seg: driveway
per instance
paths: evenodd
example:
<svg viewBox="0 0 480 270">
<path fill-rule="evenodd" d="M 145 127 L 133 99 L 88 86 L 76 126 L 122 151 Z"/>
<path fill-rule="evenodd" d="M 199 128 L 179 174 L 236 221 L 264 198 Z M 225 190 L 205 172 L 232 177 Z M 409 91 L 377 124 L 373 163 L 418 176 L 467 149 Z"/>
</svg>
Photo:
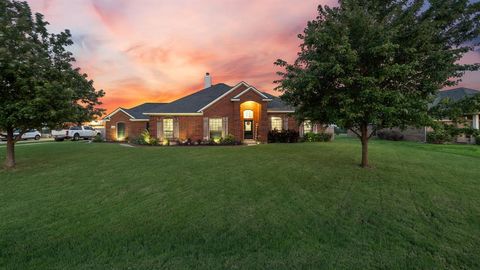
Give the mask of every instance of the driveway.
<svg viewBox="0 0 480 270">
<path fill-rule="evenodd" d="M 42 143 L 47 142 L 52 142 L 55 140 L 52 138 L 41 138 L 40 140 L 36 140 L 38 141 L 32 139 L 28 140 L 22 140 L 17 142 L 17 145 L 22 144 Z M 7 142 L 5 141 L 1 141 L 0 139 L 0 145 L 6 145 Z"/>
</svg>

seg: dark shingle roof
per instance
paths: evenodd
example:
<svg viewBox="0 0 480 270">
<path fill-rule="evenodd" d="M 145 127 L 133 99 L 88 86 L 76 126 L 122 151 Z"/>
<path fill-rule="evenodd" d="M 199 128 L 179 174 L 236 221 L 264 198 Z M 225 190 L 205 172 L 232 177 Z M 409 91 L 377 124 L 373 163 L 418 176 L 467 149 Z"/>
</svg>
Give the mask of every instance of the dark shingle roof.
<svg viewBox="0 0 480 270">
<path fill-rule="evenodd" d="M 226 92 L 232 88 L 232 87 L 222 83 L 220 83 L 194 93 L 174 101 L 170 103 L 165 104 L 161 106 L 157 107 L 155 113 L 194 113 L 219 97 Z"/>
<path fill-rule="evenodd" d="M 474 89 L 466 88 L 460 87 L 462 88 L 457 88 L 448 90 L 444 90 L 438 91 L 437 96 L 432 103 L 433 107 L 434 106 L 438 105 L 441 101 L 448 98 L 449 99 L 454 102 L 456 102 L 465 98 L 473 96 L 477 94 L 480 94 L 480 91 Z"/>
<path fill-rule="evenodd" d="M 292 111 L 295 109 L 284 102 L 278 97 L 264 92 L 261 92 L 265 95 L 271 99 L 272 99 L 268 104 L 268 109 L 274 111 Z"/>
<path fill-rule="evenodd" d="M 230 90 L 232 87 L 223 83 L 219 83 L 205 89 L 200 90 L 194 93 L 169 103 L 146 103 L 133 107 L 129 109 L 121 108 L 136 119 L 145 119 L 149 118 L 143 113 L 195 113 L 199 110 Z M 275 111 L 292 111 L 293 108 L 285 104 L 280 98 L 264 92 L 261 92 L 266 96 L 272 100 L 268 103 L 268 109 Z"/>
<path fill-rule="evenodd" d="M 160 107 L 165 105 L 167 103 L 143 103 L 143 104 L 133 107 L 129 109 L 121 108 L 125 111 L 137 119 L 147 119 L 148 117 L 142 114 L 145 113 L 152 112 L 156 112 Z"/>
<path fill-rule="evenodd" d="M 225 84 L 221 83 L 212 86 L 208 88 L 198 91 L 192 94 L 167 104 L 157 107 L 155 113 L 194 113 L 196 112 L 230 90 L 232 87 Z M 273 100 L 268 103 L 268 110 L 287 111 L 292 111 L 293 108 L 285 104 L 280 98 L 264 92 L 262 93 Z"/>
</svg>

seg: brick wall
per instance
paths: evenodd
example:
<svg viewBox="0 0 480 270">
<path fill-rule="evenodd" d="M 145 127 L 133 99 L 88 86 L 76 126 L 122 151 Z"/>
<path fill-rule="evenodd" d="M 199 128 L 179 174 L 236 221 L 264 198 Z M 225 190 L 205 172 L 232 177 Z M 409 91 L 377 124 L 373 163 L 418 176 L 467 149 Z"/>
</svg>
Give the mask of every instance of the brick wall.
<svg viewBox="0 0 480 270">
<path fill-rule="evenodd" d="M 203 116 L 150 116 L 150 131 L 152 136 L 158 138 L 157 123 L 158 121 L 162 121 L 166 118 L 174 118 L 178 119 L 179 128 L 179 132 L 178 139 L 183 140 L 190 139 L 194 141 L 203 139 Z"/>
<path fill-rule="evenodd" d="M 254 109 L 254 119 L 256 122 L 254 125 L 258 124 L 257 132 L 259 141 L 266 142 L 268 133 L 268 125 L 267 106 L 268 102 L 262 101 L 262 97 L 253 91 L 250 91 L 240 96 L 240 101 L 231 101 L 231 99 L 245 90 L 247 90 L 245 86 L 239 87 L 204 111 L 204 117 L 212 118 L 213 117 L 228 117 L 229 121 L 229 125 L 228 129 L 230 134 L 234 135 L 237 140 L 243 140 L 243 114 L 240 108 L 241 104 L 247 101 L 252 101 L 257 103 L 260 105 L 259 109 Z"/>
<path fill-rule="evenodd" d="M 130 117 L 123 112 L 121 110 L 109 118 L 111 119 L 105 122 L 105 138 L 109 141 L 113 141 L 117 140 L 117 123 L 121 122 L 125 123 L 125 138 L 131 139 L 137 137 L 145 130 L 147 121 L 130 121 Z"/>
<path fill-rule="evenodd" d="M 259 141 L 266 142 L 270 128 L 270 116 L 279 116 L 283 118 L 287 117 L 289 129 L 294 129 L 298 131 L 298 126 L 294 118 L 284 113 L 269 114 L 267 111 L 268 102 L 262 100 L 261 96 L 253 91 L 246 92 L 240 97 L 240 101 L 230 101 L 233 97 L 246 90 L 246 86 L 242 85 L 205 110 L 203 116 L 151 116 L 149 121 L 150 131 L 153 137 L 158 137 L 157 122 L 161 121 L 165 118 L 174 118 L 178 119 L 179 129 L 178 139 L 184 140 L 189 139 L 194 141 L 203 139 L 203 117 L 214 118 L 228 117 L 228 133 L 233 135 L 238 140 L 243 140 L 243 113 L 241 109 L 241 104 L 247 101 L 252 101 L 257 104 L 254 110 L 254 117 L 255 125 L 258 125 L 257 132 Z M 135 122 L 129 121 L 129 117 L 121 111 L 110 118 L 112 119 L 106 123 L 106 128 L 107 140 L 116 140 L 116 129 L 111 129 L 111 126 L 121 121 L 126 123 L 126 136 L 131 138 L 139 135 L 145 128 L 146 122 Z"/>
</svg>

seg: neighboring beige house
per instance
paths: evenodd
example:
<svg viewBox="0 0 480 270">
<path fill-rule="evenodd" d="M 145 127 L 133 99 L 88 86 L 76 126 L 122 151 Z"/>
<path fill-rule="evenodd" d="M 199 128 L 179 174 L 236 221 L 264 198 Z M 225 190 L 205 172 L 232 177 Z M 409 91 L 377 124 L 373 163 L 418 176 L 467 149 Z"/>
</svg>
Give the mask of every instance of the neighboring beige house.
<svg viewBox="0 0 480 270">
<path fill-rule="evenodd" d="M 438 95 L 432 103 L 432 106 L 436 106 L 438 104 L 443 100 L 447 98 L 455 102 L 459 101 L 465 98 L 471 97 L 475 95 L 480 94 L 480 90 L 471 89 L 462 87 L 453 89 L 439 91 Z M 404 140 L 413 141 L 417 141 L 426 142 L 426 136 L 428 132 L 432 131 L 432 128 L 428 127 L 424 127 L 420 128 L 409 128 L 402 130 L 396 128 L 390 129 L 401 132 L 404 136 Z M 475 129 L 480 129 L 480 112 L 474 112 L 476 113 L 467 114 L 464 116 L 467 122 L 466 125 L 468 125 Z M 461 143 L 475 143 L 474 139 L 469 136 L 462 135 L 456 138 L 456 142 Z M 448 119 L 444 119 L 439 121 L 448 122 L 452 122 Z M 350 130 L 349 132 L 349 136 L 356 136 Z"/>
</svg>

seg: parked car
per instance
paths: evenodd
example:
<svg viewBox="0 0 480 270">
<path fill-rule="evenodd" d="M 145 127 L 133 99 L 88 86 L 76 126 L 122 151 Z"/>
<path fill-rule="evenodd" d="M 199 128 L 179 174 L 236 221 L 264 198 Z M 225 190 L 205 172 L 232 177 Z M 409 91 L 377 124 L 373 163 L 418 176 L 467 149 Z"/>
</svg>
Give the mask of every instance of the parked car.
<svg viewBox="0 0 480 270">
<path fill-rule="evenodd" d="M 41 138 L 41 134 L 38 130 L 34 129 L 31 129 L 24 133 L 21 137 L 22 140 L 26 140 L 31 139 L 38 140 Z M 7 139 L 7 137 L 6 133 L 0 133 L 0 138 L 2 141 L 6 141 Z M 19 134 L 19 130 L 15 130 L 14 132 L 14 136 L 18 136 Z"/>
<path fill-rule="evenodd" d="M 52 137 L 57 141 L 62 141 L 66 139 L 72 139 L 76 141 L 82 138 L 83 139 L 91 139 L 98 135 L 102 134 L 98 131 L 89 126 L 74 126 L 67 129 L 57 130 L 53 130 L 52 133 Z"/>
</svg>

